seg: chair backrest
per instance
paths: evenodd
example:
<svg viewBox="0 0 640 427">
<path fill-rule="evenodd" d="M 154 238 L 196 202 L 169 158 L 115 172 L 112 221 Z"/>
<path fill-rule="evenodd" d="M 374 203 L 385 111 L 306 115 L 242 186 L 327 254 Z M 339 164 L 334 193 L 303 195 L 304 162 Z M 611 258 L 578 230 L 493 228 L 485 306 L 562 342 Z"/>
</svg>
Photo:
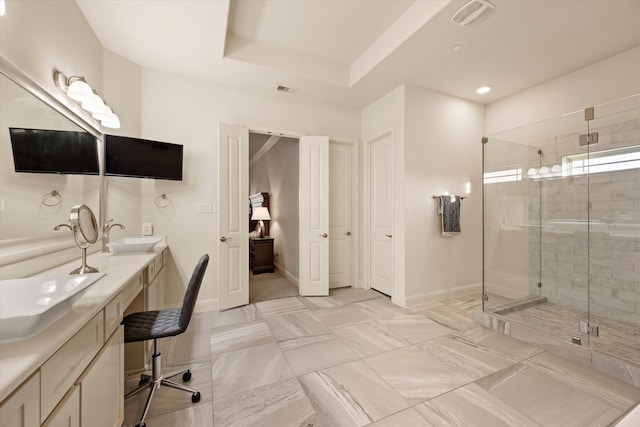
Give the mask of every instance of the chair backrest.
<svg viewBox="0 0 640 427">
<path fill-rule="evenodd" d="M 198 262 L 193 272 L 186 291 L 180 315 L 179 326 L 184 332 L 187 328 L 194 310 L 199 290 L 208 264 L 209 258 L 209 254 L 204 254 Z"/>
</svg>

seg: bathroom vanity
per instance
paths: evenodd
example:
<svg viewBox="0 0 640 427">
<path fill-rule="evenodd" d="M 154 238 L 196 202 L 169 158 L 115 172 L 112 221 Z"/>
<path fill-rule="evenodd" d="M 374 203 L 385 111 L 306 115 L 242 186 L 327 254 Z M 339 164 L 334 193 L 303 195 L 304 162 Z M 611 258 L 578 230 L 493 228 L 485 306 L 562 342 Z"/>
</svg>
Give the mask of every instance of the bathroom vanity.
<svg viewBox="0 0 640 427">
<path fill-rule="evenodd" d="M 127 349 L 125 358 L 123 327 L 119 324 L 124 316 L 130 312 L 158 308 L 168 250 L 166 246 L 158 246 L 152 252 L 111 255 L 100 253 L 89 255 L 88 261 L 106 275 L 82 291 L 64 314 L 30 338 L 0 344 L 0 426 L 74 426 L 85 425 L 114 427 L 122 425 L 124 412 L 124 371 L 144 371 L 149 348 L 145 342 Z M 77 265 L 74 261 L 40 273 L 34 277 L 57 277 L 68 273 Z"/>
</svg>

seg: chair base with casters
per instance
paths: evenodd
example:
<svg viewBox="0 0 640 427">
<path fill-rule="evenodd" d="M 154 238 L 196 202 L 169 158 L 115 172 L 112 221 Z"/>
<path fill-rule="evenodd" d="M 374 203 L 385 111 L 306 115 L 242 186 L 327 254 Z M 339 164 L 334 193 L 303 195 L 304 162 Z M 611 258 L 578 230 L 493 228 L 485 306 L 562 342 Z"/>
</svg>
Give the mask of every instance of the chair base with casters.
<svg viewBox="0 0 640 427">
<path fill-rule="evenodd" d="M 127 315 L 123 320 L 125 336 L 124 343 L 142 341 L 153 340 L 152 368 L 151 375 L 141 375 L 139 387 L 125 395 L 125 399 L 130 397 L 148 388 L 149 392 L 140 420 L 135 426 L 140 427 L 146 427 L 145 420 L 148 413 L 154 394 L 162 385 L 191 393 L 191 400 L 194 404 L 200 401 L 201 395 L 198 391 L 168 379 L 181 374 L 183 382 L 188 382 L 192 377 L 189 369 L 165 375 L 162 374 L 158 339 L 181 334 L 186 330 L 193 312 L 198 293 L 208 262 L 209 257 L 205 254 L 200 259 L 194 271 L 187 288 L 182 307 L 177 309 L 172 309 L 138 312 Z"/>
<path fill-rule="evenodd" d="M 154 339 L 153 344 L 152 367 L 151 375 L 141 374 L 139 384 L 137 388 L 129 392 L 125 395 L 126 399 L 148 388 L 150 388 L 140 421 L 135 425 L 138 427 L 145 427 L 146 423 L 144 421 L 148 413 L 154 393 L 162 386 L 165 386 L 191 393 L 191 401 L 195 403 L 199 402 L 201 398 L 201 393 L 196 390 L 179 383 L 170 380 L 170 378 L 181 375 L 184 382 L 190 381 L 192 376 L 189 369 L 163 375 L 161 371 L 161 354 L 158 350 L 158 340 Z"/>
</svg>

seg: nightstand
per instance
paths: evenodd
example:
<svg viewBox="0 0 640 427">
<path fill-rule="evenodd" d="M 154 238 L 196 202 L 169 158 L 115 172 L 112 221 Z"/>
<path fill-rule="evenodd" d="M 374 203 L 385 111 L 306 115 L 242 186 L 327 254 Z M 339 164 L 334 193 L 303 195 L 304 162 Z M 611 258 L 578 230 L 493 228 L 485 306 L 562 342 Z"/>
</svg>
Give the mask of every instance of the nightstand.
<svg viewBox="0 0 640 427">
<path fill-rule="evenodd" d="M 275 272 L 274 261 L 274 239 L 270 237 L 265 237 L 263 238 L 249 238 L 249 265 L 254 275 L 266 272 Z"/>
</svg>

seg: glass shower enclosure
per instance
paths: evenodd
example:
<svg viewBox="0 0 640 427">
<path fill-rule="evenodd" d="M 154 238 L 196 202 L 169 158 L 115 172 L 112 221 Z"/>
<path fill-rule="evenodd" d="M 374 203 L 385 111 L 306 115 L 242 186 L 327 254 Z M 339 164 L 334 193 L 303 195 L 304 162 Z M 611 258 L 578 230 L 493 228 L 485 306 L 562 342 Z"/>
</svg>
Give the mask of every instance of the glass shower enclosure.
<svg viewBox="0 0 640 427">
<path fill-rule="evenodd" d="M 640 95 L 489 136 L 483 140 L 484 205 L 483 258 L 483 312 L 492 314 L 502 326 L 512 330 L 526 329 L 541 342 L 557 340 L 561 346 L 588 349 L 594 357 L 613 358 L 631 377 L 640 374 Z"/>
</svg>

